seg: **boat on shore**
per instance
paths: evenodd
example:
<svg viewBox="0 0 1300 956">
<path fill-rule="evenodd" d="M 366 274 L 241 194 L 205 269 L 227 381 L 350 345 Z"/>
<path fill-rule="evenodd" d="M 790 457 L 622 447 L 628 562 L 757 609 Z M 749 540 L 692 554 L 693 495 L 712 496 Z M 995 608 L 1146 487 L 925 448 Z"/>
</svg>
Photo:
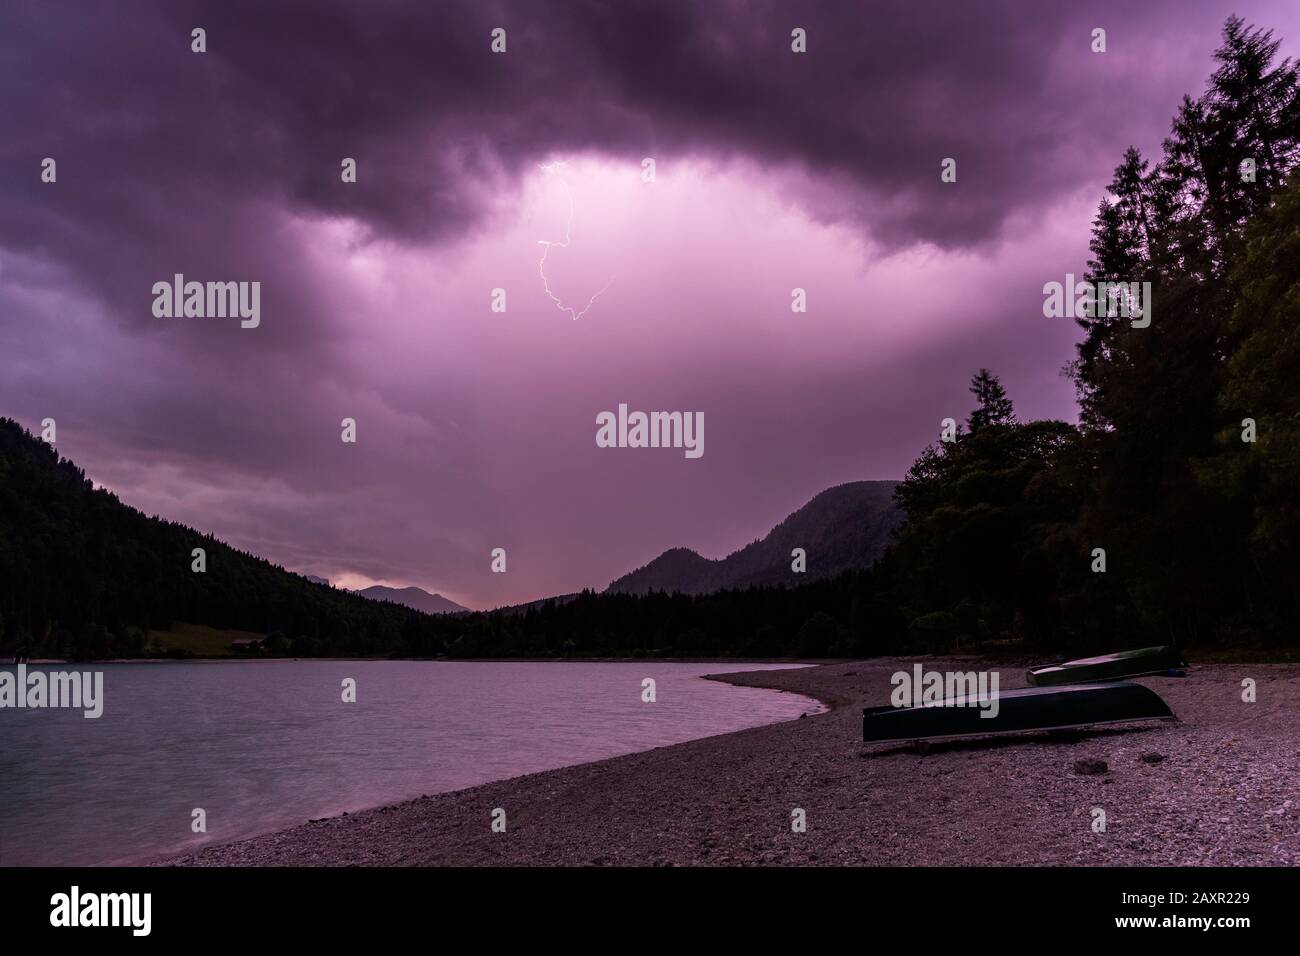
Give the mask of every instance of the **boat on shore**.
<svg viewBox="0 0 1300 956">
<path fill-rule="evenodd" d="M 1017 689 L 991 695 L 972 695 L 946 699 L 940 703 L 898 707 L 890 705 L 863 709 L 863 741 L 869 743 L 993 735 L 1030 731 L 1062 729 L 1136 721 L 1173 719 L 1175 715 L 1157 693 L 1142 685 L 1125 681 Z"/>
<path fill-rule="evenodd" d="M 1060 664 L 1031 668 L 1026 673 L 1028 684 L 1042 687 L 1100 681 L 1111 681 L 1142 676 L 1160 675 L 1180 671 L 1187 666 L 1177 647 L 1165 645 L 1144 648 L 1064 662 Z"/>
</svg>

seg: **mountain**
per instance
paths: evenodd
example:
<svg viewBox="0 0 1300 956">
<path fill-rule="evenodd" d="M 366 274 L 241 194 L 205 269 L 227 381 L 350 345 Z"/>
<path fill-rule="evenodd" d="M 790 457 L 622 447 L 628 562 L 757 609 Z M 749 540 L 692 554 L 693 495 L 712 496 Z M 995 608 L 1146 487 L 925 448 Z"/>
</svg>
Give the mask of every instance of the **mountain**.
<svg viewBox="0 0 1300 956">
<path fill-rule="evenodd" d="M 466 612 L 470 610 L 436 593 L 430 593 L 418 587 L 410 587 L 398 589 L 377 585 L 354 592 L 364 597 L 378 601 L 388 601 L 427 613 L 449 613 Z"/>
<path fill-rule="evenodd" d="M 144 514 L 88 480 L 82 470 L 13 421 L 0 416 L 0 654 L 74 660 L 225 654 L 232 640 L 266 635 L 259 655 L 283 657 L 505 658 L 854 656 L 898 649 L 906 632 L 906 618 L 891 606 L 891 578 L 861 569 L 799 587 L 731 591 L 721 595 L 578 593 L 495 613 L 426 613 L 389 600 L 377 601 L 341 588 L 323 586 L 187 526 Z M 809 551 L 809 579 L 827 573 L 826 562 L 852 551 L 873 521 L 862 508 L 844 512 L 859 528 L 845 540 L 843 527 L 818 528 L 813 518 L 837 515 L 835 489 L 795 515 L 781 529 L 737 555 L 767 560 L 762 547 L 785 548 L 780 533 L 797 533 Z M 739 557 L 710 563 L 696 555 L 695 566 L 732 569 Z M 785 557 L 767 563 L 771 574 L 789 566 Z"/>
<path fill-rule="evenodd" d="M 822 492 L 775 527 L 764 537 L 722 559 L 708 559 L 687 548 L 672 548 L 644 566 L 612 582 L 606 592 L 636 594 L 658 591 L 697 594 L 762 585 L 785 584 L 794 585 L 832 576 L 851 569 L 870 567 L 884 552 L 903 515 L 892 499 L 896 481 L 861 481 L 839 485 Z M 791 570 L 793 548 L 803 548 L 807 555 L 807 572 L 798 575 Z"/>
<path fill-rule="evenodd" d="M 84 471 L 11 419 L 0 417 L 0 651 L 21 651 L 35 657 L 83 659 L 158 654 L 149 635 L 170 629 L 174 623 L 267 635 L 271 649 L 300 656 L 364 656 L 396 653 L 428 657 L 444 651 L 449 618 L 426 615 L 404 606 L 373 601 L 341 589 L 326 587 L 184 525 L 145 515 L 87 479 Z"/>
</svg>

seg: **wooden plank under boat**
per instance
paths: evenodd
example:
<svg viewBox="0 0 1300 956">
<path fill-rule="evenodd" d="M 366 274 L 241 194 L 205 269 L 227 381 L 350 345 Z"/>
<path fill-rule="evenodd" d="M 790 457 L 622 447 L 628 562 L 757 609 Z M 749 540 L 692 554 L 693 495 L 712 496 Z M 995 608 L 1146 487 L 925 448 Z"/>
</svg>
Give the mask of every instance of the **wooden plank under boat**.
<svg viewBox="0 0 1300 956">
<path fill-rule="evenodd" d="M 1142 685 L 1129 682 L 1112 682 L 1010 690 L 996 694 L 997 714 L 991 717 L 981 716 L 990 711 L 988 699 L 970 696 L 947 699 L 940 704 L 900 707 L 888 706 L 865 708 L 863 712 L 863 738 L 865 742 L 905 741 L 941 737 L 967 737 L 1159 719 L 1173 719 L 1174 715 L 1165 702 L 1153 691 Z"/>
<path fill-rule="evenodd" d="M 1029 684 L 1037 686 L 1050 686 L 1097 681 L 1110 681 L 1127 678 L 1159 674 L 1184 668 L 1186 664 L 1177 648 L 1172 646 L 1156 646 L 1094 657 L 1068 661 L 1061 664 L 1032 668 L 1025 673 Z"/>
</svg>

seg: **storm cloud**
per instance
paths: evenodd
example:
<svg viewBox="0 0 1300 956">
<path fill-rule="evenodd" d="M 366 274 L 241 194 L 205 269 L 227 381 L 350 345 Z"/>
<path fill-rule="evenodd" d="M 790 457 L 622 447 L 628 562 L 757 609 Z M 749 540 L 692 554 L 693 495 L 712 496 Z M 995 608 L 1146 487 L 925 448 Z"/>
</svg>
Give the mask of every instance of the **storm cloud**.
<svg viewBox="0 0 1300 956">
<path fill-rule="evenodd" d="M 603 584 L 670 545 L 689 545 L 716 556 L 751 540 L 825 486 L 857 478 L 898 477 L 944 416 L 966 412 L 965 379 L 982 364 L 998 369 L 1025 413 L 1072 418 L 1071 386 L 1060 377 L 1074 331 L 1035 315 L 1041 283 L 1083 269 L 1090 216 L 1125 146 L 1156 150 L 1181 95 L 1202 88 L 1222 21 L 1232 11 L 1279 32 L 1293 50 L 1300 20 L 1293 3 L 811 2 L 138 2 L 5 5 L 0 21 L 0 411 L 33 426 L 48 414 L 59 420 L 61 448 L 130 503 L 214 532 L 296 570 L 428 587 L 481 607 Z M 598 454 L 593 415 L 616 405 L 702 410 L 708 419 L 709 452 L 699 463 Z M 261 281 L 263 324 L 154 318 L 149 288 L 179 272 L 192 279 Z M 555 281 L 582 298 L 615 276 L 601 306 L 575 324 L 540 293 L 536 241 L 564 234 L 565 198 L 538 168 L 569 159 L 576 243 L 555 258 Z M 795 285 L 809 289 L 809 316 L 792 325 L 788 296 Z M 490 575 L 487 550 L 512 548 L 510 574 Z M 498 317 L 486 305 L 492 287 L 509 289 L 511 309 Z M 643 156 L 656 159 L 659 179 L 647 192 L 637 176 Z M 355 449 L 338 442 L 343 415 L 360 423 Z M 342 158 L 357 159 L 357 183 L 340 183 Z M 57 159 L 58 183 L 40 181 L 42 158 Z M 808 53 L 791 53 L 790 31 L 806 29 Z M 939 181 L 943 158 L 957 159 L 958 182 Z M 507 29 L 507 53 L 488 49 L 495 27 Z M 1095 27 L 1107 29 L 1107 53 L 1089 50 Z M 193 28 L 206 30 L 207 53 L 190 52 Z"/>
</svg>

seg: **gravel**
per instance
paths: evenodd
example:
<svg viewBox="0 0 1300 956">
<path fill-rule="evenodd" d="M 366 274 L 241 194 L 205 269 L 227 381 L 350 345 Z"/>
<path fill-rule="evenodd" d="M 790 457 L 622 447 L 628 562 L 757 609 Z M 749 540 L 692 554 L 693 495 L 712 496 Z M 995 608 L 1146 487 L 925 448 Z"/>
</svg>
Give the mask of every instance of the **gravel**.
<svg viewBox="0 0 1300 956">
<path fill-rule="evenodd" d="M 910 669 L 915 660 L 877 660 L 802 669 L 728 674 L 716 680 L 791 691 L 821 699 L 831 710 L 800 719 L 572 767 L 538 773 L 325 820 L 163 861 L 167 865 L 1157 865 L 1292 865 L 1300 863 L 1300 667 L 1294 664 L 1191 668 L 1186 678 L 1141 678 L 1167 701 L 1180 721 L 930 743 L 928 747 L 862 744 L 860 707 L 888 703 L 893 672 Z M 981 666 L 968 658 L 921 660 L 928 670 L 969 670 Z M 1104 775 L 1080 775 L 1074 767 L 1085 760 L 1106 763 Z M 1241 681 L 1249 676 L 1257 682 L 1257 703 L 1241 701 Z M 1024 686 L 1022 669 L 1004 668 L 1001 687 Z M 492 831 L 494 808 L 505 810 L 506 832 Z M 791 826 L 803 810 L 804 833 Z"/>
</svg>

